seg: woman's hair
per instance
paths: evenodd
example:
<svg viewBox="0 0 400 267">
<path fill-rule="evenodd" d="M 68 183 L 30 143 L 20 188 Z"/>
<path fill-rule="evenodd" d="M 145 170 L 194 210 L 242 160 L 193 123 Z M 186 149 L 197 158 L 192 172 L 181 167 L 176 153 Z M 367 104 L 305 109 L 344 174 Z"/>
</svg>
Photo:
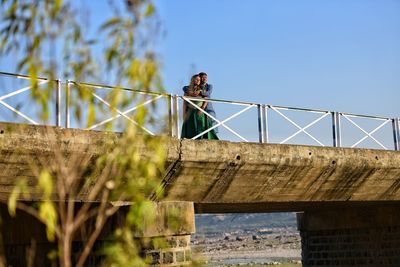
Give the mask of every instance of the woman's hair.
<svg viewBox="0 0 400 267">
<path fill-rule="evenodd" d="M 190 91 L 194 91 L 195 90 L 194 86 L 195 86 L 194 82 L 196 77 L 200 77 L 197 73 L 195 76 L 194 74 L 191 78 L 190 85 L 189 84 L 189 89 Z"/>
</svg>

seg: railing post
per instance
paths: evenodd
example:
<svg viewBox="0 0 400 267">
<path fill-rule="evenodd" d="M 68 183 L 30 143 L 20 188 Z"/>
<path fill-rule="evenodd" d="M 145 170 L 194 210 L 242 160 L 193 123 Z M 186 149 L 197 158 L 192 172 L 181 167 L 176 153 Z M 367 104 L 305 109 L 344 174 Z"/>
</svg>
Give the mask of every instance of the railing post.
<svg viewBox="0 0 400 267">
<path fill-rule="evenodd" d="M 340 118 L 340 113 L 338 112 L 332 112 L 332 124 L 333 142 L 333 146 L 336 147 L 341 147 L 341 137 Z"/>
<path fill-rule="evenodd" d="M 172 98 L 172 115 L 173 120 L 172 121 L 174 135 L 176 138 L 180 139 L 179 122 L 179 98 L 177 95 L 173 95 Z"/>
<path fill-rule="evenodd" d="M 70 82 L 68 79 L 66 82 L 65 90 L 66 88 L 65 105 L 65 117 L 66 115 L 65 122 L 65 128 L 69 128 L 70 126 L 70 92 Z"/>
<path fill-rule="evenodd" d="M 392 120 L 393 131 L 394 143 L 394 148 L 396 151 L 400 151 L 400 120 L 399 118 L 395 118 L 393 119 Z"/>
<path fill-rule="evenodd" d="M 178 105 L 177 103 L 178 99 L 176 95 L 169 95 L 168 98 L 168 106 L 169 133 L 171 137 L 178 137 L 179 133 L 179 125 L 178 118 L 179 114 Z"/>
<path fill-rule="evenodd" d="M 265 143 L 268 143 L 269 141 L 269 128 L 268 124 L 269 126 L 268 110 L 271 107 L 268 105 L 264 105 L 265 119 Z"/>
<path fill-rule="evenodd" d="M 168 95 L 168 100 L 167 98 L 168 104 L 168 132 L 169 136 L 173 137 L 174 136 L 173 127 L 173 99 L 172 95 Z"/>
<path fill-rule="evenodd" d="M 266 124 L 266 120 L 265 105 L 263 104 L 257 104 L 258 116 L 258 124 L 259 138 L 259 142 L 262 143 L 266 143 L 267 141 Z"/>
<path fill-rule="evenodd" d="M 396 120 L 397 124 L 396 131 L 397 129 L 396 133 L 397 131 L 397 151 L 400 151 L 400 118 L 398 118 Z"/>
<path fill-rule="evenodd" d="M 56 121 L 56 125 L 57 127 L 61 127 L 61 82 L 60 80 L 56 80 L 56 98 L 55 105 Z"/>
</svg>

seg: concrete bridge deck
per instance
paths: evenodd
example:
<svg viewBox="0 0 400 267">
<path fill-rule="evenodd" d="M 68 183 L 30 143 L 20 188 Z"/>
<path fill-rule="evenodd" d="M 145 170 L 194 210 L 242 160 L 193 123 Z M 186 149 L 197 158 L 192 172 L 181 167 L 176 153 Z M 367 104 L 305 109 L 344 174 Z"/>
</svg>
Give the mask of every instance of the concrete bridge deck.
<svg viewBox="0 0 400 267">
<path fill-rule="evenodd" d="M 165 145 L 168 152 L 167 173 L 161 182 L 165 190 L 167 200 L 194 201 L 197 213 L 222 212 L 258 212 L 281 211 L 301 211 L 325 207 L 358 206 L 367 206 L 396 204 L 400 203 L 400 152 L 392 151 L 288 145 L 249 143 L 237 143 L 222 141 L 206 141 L 180 140 L 169 138 Z M 30 185 L 34 184 L 34 176 L 30 167 L 32 162 L 51 160 L 55 141 L 58 148 L 68 153 L 89 153 L 94 158 L 103 153 L 105 136 L 111 136 L 118 142 L 118 134 L 51 127 L 22 125 L 0 122 L 0 197 L 4 199 L 8 197 L 16 180 L 20 178 L 27 178 Z M 146 150 L 143 146 L 138 148 L 146 155 Z M 31 199 L 36 199 L 33 186 Z M 85 201 L 85 195 L 76 200 Z"/>
</svg>

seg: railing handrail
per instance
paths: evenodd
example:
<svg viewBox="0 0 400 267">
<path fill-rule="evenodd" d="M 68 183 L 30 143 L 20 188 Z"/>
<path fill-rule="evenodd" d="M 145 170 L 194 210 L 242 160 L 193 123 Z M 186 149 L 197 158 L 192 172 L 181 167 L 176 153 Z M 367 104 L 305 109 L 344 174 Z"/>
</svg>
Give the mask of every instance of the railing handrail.
<svg viewBox="0 0 400 267">
<path fill-rule="evenodd" d="M 6 76 L 10 76 L 24 79 L 29 79 L 32 77 L 28 75 L 26 75 L 13 73 L 5 72 L 0 72 L 0 75 Z M 60 80 L 55 79 L 51 79 L 38 76 L 39 77 L 35 77 L 39 80 L 42 80 L 56 82 Z"/>
<path fill-rule="evenodd" d="M 93 87 L 97 89 L 118 89 L 126 91 L 134 92 L 143 94 L 154 95 L 171 96 L 171 94 L 162 92 L 157 92 L 141 90 L 131 88 L 114 86 L 102 84 L 89 83 L 85 82 L 78 82 L 69 80 L 65 83 L 71 83 L 77 85 L 81 85 L 79 84 L 86 86 Z"/>
<path fill-rule="evenodd" d="M 370 119 L 385 120 L 390 120 L 394 118 L 386 117 L 370 115 L 356 114 L 353 113 L 339 112 L 340 114 L 345 115 L 351 117 L 366 118 Z"/>
</svg>

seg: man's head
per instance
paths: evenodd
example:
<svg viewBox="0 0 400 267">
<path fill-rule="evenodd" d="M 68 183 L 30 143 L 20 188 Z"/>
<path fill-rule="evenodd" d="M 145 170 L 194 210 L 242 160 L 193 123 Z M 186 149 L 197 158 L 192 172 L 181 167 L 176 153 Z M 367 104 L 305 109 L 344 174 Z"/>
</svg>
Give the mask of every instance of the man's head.
<svg viewBox="0 0 400 267">
<path fill-rule="evenodd" d="M 208 78 L 206 73 L 205 72 L 201 72 L 197 75 L 199 75 L 201 80 L 201 84 L 206 84 L 208 79 L 206 78 Z"/>
</svg>

